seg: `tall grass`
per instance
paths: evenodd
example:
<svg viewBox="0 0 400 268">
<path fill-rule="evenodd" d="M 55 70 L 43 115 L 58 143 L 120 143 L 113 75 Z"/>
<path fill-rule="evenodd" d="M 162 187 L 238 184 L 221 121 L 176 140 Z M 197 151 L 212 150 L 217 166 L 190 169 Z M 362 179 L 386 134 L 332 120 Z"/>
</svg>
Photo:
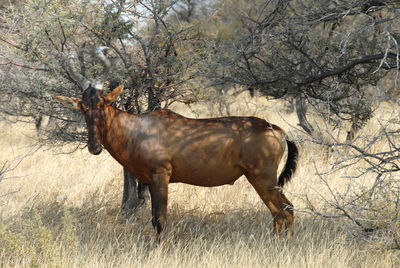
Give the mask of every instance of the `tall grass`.
<svg viewBox="0 0 400 268">
<path fill-rule="evenodd" d="M 156 242 L 150 216 L 150 203 L 139 209 L 129 218 L 121 216 L 120 205 L 122 193 L 122 169 L 106 152 L 98 156 L 90 155 L 86 150 L 77 150 L 68 154 L 60 154 L 60 151 L 71 151 L 74 147 L 57 148 L 35 147 L 35 132 L 32 126 L 18 124 L 8 125 L 3 123 L 0 127 L 0 162 L 13 161 L 19 157 L 28 154 L 14 169 L 5 174 L 0 186 L 0 266 L 9 267 L 19 266 L 104 267 L 347 267 L 395 267 L 400 265 L 399 252 L 387 250 L 375 250 L 350 234 L 345 219 L 326 219 L 295 211 L 295 236 L 290 240 L 277 238 L 272 232 L 272 218 L 268 210 L 246 179 L 241 177 L 233 186 L 205 188 L 173 183 L 169 187 L 168 223 L 159 246 Z M 305 207 L 304 194 L 312 199 L 329 194 L 316 174 L 316 169 L 325 169 L 335 155 L 316 146 L 300 142 L 301 152 L 298 170 L 291 183 L 284 190 L 297 209 Z M 292 127 L 296 123 L 294 114 L 284 114 L 284 121 L 278 111 L 284 111 L 282 103 L 263 104 L 264 109 L 251 109 L 251 99 L 245 111 L 232 104 L 230 112 L 236 114 L 257 115 L 277 124 L 295 135 Z M 336 191 L 345 188 L 341 172 L 347 171 L 339 171 L 328 178 L 331 185 Z M 203 106 L 191 108 L 203 116 L 208 116 Z M 180 112 L 190 116 L 192 111 L 175 106 Z"/>
</svg>

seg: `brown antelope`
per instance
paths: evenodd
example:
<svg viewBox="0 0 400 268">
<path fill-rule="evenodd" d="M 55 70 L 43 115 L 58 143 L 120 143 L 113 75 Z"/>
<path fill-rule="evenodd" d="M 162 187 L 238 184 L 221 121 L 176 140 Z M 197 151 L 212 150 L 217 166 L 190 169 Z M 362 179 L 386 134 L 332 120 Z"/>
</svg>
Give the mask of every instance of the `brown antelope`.
<svg viewBox="0 0 400 268">
<path fill-rule="evenodd" d="M 92 83 L 75 71 L 72 65 L 73 57 L 69 57 L 68 62 L 70 71 L 73 77 L 81 86 L 83 90 L 82 100 L 65 97 L 56 97 L 59 101 L 69 108 L 78 109 L 84 114 L 88 131 L 88 151 L 96 155 L 100 153 L 103 147 L 124 167 L 143 183 L 149 186 L 152 206 L 152 222 L 158 238 L 166 223 L 168 184 L 178 182 L 208 187 L 232 184 L 244 174 L 272 213 L 275 233 L 280 234 L 284 223 L 290 237 L 293 232 L 293 207 L 280 188 L 289 181 L 296 168 L 298 153 L 296 145 L 287 139 L 285 132 L 279 127 L 257 117 L 227 117 L 203 119 L 190 119 L 166 109 L 136 115 L 125 112 L 110 105 L 124 89 L 120 86 L 104 96 L 102 88 L 105 76 L 105 71 Z M 287 161 L 281 174 L 277 180 L 278 167 L 285 150 L 285 141 L 288 146 L 288 154 Z M 96 54 L 108 71 L 110 64 L 102 52 L 103 48 L 99 48 Z"/>
</svg>

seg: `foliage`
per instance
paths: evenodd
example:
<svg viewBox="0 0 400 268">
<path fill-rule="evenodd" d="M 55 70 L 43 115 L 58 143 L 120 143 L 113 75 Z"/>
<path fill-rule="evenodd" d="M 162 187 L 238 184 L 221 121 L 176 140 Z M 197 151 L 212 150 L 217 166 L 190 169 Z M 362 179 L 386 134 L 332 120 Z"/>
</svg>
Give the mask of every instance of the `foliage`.
<svg viewBox="0 0 400 268">
<path fill-rule="evenodd" d="M 234 83 L 244 86 L 252 92 L 257 91 L 270 97 L 296 101 L 296 107 L 300 124 L 307 133 L 314 134 L 314 128 L 306 119 L 306 109 L 309 104 L 318 108 L 326 120 L 332 121 L 336 125 L 343 121 L 351 121 L 358 129 L 371 118 L 373 111 L 372 106 L 374 99 L 368 91 L 369 86 L 377 86 L 378 81 L 384 77 L 390 69 L 398 69 L 399 14 L 399 5 L 397 1 L 371 1 L 367 0 L 339 1 L 316 1 L 299 0 L 293 1 L 273 0 L 257 1 L 246 6 L 242 1 L 227 0 L 218 2 L 216 9 L 222 9 L 215 21 L 226 28 L 221 28 L 214 43 L 215 50 L 207 64 L 206 75 L 214 80 L 214 84 Z"/>
<path fill-rule="evenodd" d="M 373 123 L 374 127 L 372 134 L 361 130 L 359 136 L 351 143 L 342 143 L 332 132 L 325 141 L 320 141 L 321 145 L 331 147 L 334 155 L 327 168 L 318 168 L 317 173 L 322 186 L 327 190 L 325 195 L 319 194 L 312 198 L 307 195 L 303 196 L 307 205 L 305 211 L 327 218 L 346 218 L 350 222 L 348 229 L 352 235 L 359 236 L 379 248 L 400 249 L 400 182 L 399 178 L 400 166 L 400 149 L 398 145 L 400 141 L 400 130 L 398 120 L 390 116 L 390 120 L 379 120 Z M 343 183 L 343 190 L 334 189 L 328 177 L 333 177 Z"/>
<path fill-rule="evenodd" d="M 129 89 L 120 105 L 133 112 L 142 112 L 166 106 L 175 101 L 194 102 L 201 84 L 213 85 L 238 84 L 253 92 L 259 92 L 268 97 L 279 98 L 295 103 L 300 125 L 308 133 L 314 135 L 315 125 L 307 120 L 307 106 L 317 107 L 326 120 L 338 128 L 346 120 L 351 126 L 349 140 L 371 118 L 375 101 L 387 98 L 387 93 L 378 82 L 391 70 L 398 67 L 399 8 L 397 1 L 373 1 L 367 0 L 333 1 L 279 0 L 260 0 L 251 2 L 232 0 L 209 1 L 205 2 L 192 0 L 166 1 L 147 0 L 143 1 L 53 1 L 49 4 L 43 1 L 31 0 L 21 5 L 13 5 L 6 9 L 1 19 L 2 29 L 0 42 L 6 46 L 0 57 L 2 82 L 6 90 L 1 95 L 3 102 L 13 104 L 2 107 L 2 111 L 15 115 L 38 118 L 37 114 L 46 114 L 64 121 L 56 136 L 65 140 L 77 140 L 75 134 L 63 135 L 71 126 L 65 122 L 78 120 L 56 109 L 51 99 L 56 95 L 70 95 L 75 96 L 80 94 L 65 68 L 65 57 L 72 51 L 78 51 L 80 72 L 91 80 L 99 70 L 95 61 L 89 55 L 93 47 L 103 45 L 110 46 L 113 71 L 109 78 L 111 88 L 124 81 Z M 200 71 L 203 81 L 194 82 Z"/>
<path fill-rule="evenodd" d="M 81 92 L 67 71 L 65 61 L 69 53 L 78 53 L 77 70 L 91 80 L 99 71 L 99 66 L 91 55 L 94 48 L 103 44 L 111 49 L 108 55 L 112 62 L 112 72 L 108 79 L 110 90 L 124 82 L 126 87 L 125 97 L 119 105 L 124 108 L 133 112 L 142 112 L 170 105 L 174 101 L 193 102 L 195 90 L 191 81 L 196 76 L 192 67 L 196 64 L 200 56 L 198 50 L 194 45 L 198 32 L 195 25 L 171 23 L 168 17 L 172 8 L 177 2 L 153 1 L 74 1 L 68 0 L 47 2 L 35 0 L 30 0 L 19 6 L 12 5 L 2 12 L 2 24 L 0 41 L 5 48 L 0 54 L 0 77 L 3 90 L 0 95 L 2 103 L 1 112 L 16 116 L 20 120 L 34 118 L 39 125 L 43 114 L 56 119 L 49 138 L 54 141 L 69 141 L 84 140 L 85 134 L 82 127 L 77 127 L 75 122 L 81 122 L 80 117 L 62 109 L 53 100 L 55 96 L 62 95 L 78 97 Z"/>
</svg>

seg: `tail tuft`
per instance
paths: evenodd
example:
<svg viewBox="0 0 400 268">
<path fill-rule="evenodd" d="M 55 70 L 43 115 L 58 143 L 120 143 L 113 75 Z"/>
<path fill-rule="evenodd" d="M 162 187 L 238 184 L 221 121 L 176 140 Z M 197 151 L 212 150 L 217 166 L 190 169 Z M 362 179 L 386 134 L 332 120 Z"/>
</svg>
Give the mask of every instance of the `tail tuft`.
<svg viewBox="0 0 400 268">
<path fill-rule="evenodd" d="M 295 143 L 291 141 L 287 140 L 286 140 L 288 147 L 288 154 L 286 163 L 284 168 L 278 180 L 278 186 L 283 187 L 285 183 L 289 182 L 296 169 L 297 165 L 298 155 L 298 149 Z"/>
</svg>

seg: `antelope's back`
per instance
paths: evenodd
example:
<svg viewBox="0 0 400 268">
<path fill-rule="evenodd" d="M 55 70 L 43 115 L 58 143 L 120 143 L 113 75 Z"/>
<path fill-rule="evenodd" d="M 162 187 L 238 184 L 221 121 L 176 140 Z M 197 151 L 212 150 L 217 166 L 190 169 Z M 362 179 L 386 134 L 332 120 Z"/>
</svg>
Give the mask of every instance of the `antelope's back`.
<svg viewBox="0 0 400 268">
<path fill-rule="evenodd" d="M 264 158 L 271 154 L 269 151 L 274 149 L 275 143 L 279 143 L 280 136 L 278 128 L 274 131 L 274 126 L 261 119 L 254 117 L 227 117 L 204 119 L 192 119 L 184 117 L 169 111 L 161 112 L 162 123 L 159 122 L 161 131 L 160 133 L 164 148 L 172 164 L 172 171 L 171 182 L 183 182 L 196 185 L 213 186 L 233 183 L 237 179 L 243 174 L 247 166 L 252 165 L 256 160 L 260 163 L 269 162 Z M 257 155 L 260 159 L 255 159 L 253 155 Z M 278 137 L 274 133 L 278 130 Z"/>
</svg>

